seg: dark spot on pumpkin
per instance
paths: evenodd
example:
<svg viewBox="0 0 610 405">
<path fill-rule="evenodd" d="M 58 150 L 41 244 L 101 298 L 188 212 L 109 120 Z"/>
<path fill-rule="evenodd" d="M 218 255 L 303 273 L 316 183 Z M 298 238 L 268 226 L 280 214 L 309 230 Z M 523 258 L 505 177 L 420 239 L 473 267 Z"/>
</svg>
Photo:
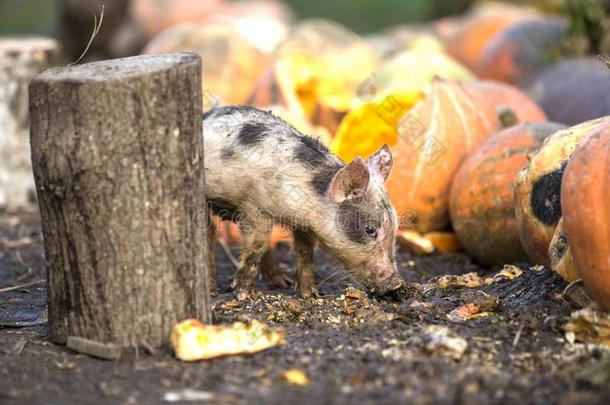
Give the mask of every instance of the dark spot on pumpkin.
<svg viewBox="0 0 610 405">
<path fill-rule="evenodd" d="M 266 125 L 261 123 L 253 122 L 248 122 L 243 125 L 239 132 L 237 137 L 238 141 L 241 145 L 250 146 L 258 144 L 263 140 L 265 136 L 268 129 Z"/>
<path fill-rule="evenodd" d="M 546 174 L 539 178 L 533 185 L 531 196 L 531 204 L 532 210 L 536 218 L 546 225 L 553 225 L 557 223 L 561 216 L 561 201 L 560 197 L 561 187 L 561 182 L 567 161 L 557 170 Z"/>
<path fill-rule="evenodd" d="M 496 108 L 497 114 L 502 127 L 502 128 L 506 128 L 514 126 L 518 124 L 519 120 L 516 114 L 510 107 L 506 106 L 501 106 Z"/>
</svg>

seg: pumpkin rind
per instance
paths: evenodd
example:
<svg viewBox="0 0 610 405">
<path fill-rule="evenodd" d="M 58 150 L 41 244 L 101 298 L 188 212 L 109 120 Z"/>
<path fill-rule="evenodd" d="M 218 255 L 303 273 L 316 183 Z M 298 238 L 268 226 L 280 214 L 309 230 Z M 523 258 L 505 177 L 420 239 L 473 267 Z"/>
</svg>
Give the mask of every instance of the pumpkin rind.
<svg viewBox="0 0 610 405">
<path fill-rule="evenodd" d="M 492 265 L 516 262 L 526 257 L 521 246 L 514 211 L 514 197 L 513 193 L 514 181 L 518 173 L 528 162 L 528 155 L 538 150 L 545 138 L 565 126 L 553 123 L 528 123 L 511 127 L 491 136 L 465 160 L 453 180 L 450 197 L 450 211 L 452 225 L 461 244 L 477 261 L 485 265 Z"/>
<path fill-rule="evenodd" d="M 421 232 L 442 230 L 449 225 L 449 194 L 451 182 L 461 163 L 483 140 L 499 129 L 499 120 L 493 120 L 494 114 L 493 107 L 482 98 L 480 94 L 459 82 L 444 80 L 435 80 L 427 97 L 415 105 L 411 111 L 406 114 L 398 124 L 398 140 L 392 149 L 394 156 L 394 166 L 386 184 L 389 196 L 400 217 L 406 215 L 412 219 L 411 223 Z"/>
<path fill-rule="evenodd" d="M 588 136 L 591 131 L 604 122 L 604 117 L 561 130 L 547 138 L 540 150 L 532 157 L 527 167 L 520 171 L 515 181 L 515 211 L 521 243 L 530 261 L 536 264 L 549 265 L 548 249 L 558 222 L 562 215 L 561 206 L 561 184 L 564 171 L 569 158 L 579 144 Z"/>
<path fill-rule="evenodd" d="M 492 81 L 479 81 L 469 84 L 475 89 L 481 92 L 486 101 L 494 105 L 496 112 L 499 116 L 506 112 L 513 113 L 516 120 L 515 124 L 531 122 L 543 122 L 547 121 L 547 117 L 544 111 L 537 104 L 521 91 L 517 88 L 511 85 L 504 83 Z M 501 123 L 503 127 L 512 126 L 505 123 Z"/>
<path fill-rule="evenodd" d="M 567 28 L 567 24 L 563 19 L 555 17 L 539 17 L 528 19 L 509 26 L 490 41 L 477 65 L 472 68 L 480 78 L 497 80 L 514 84 L 523 84 L 528 82 L 540 71 L 552 61 L 553 51 L 558 51 L 565 32 Z"/>
<path fill-rule="evenodd" d="M 607 121 L 604 125 L 596 128 L 584 143 L 575 151 L 566 168 L 562 186 L 562 209 L 564 213 L 564 226 L 575 263 L 586 288 L 598 304 L 606 310 L 610 310 L 610 203 L 608 199 L 610 195 L 610 122 Z"/>
<path fill-rule="evenodd" d="M 241 35 L 229 24 L 210 24 L 201 26 L 193 24 L 184 24 L 169 28 L 152 39 L 146 46 L 143 52 L 149 54 L 185 51 L 197 53 L 204 59 L 202 87 L 204 97 L 211 93 L 227 104 L 244 104 L 252 92 L 259 77 L 271 60 L 270 56 L 262 52 L 246 38 Z M 204 99 L 204 107 L 209 103 Z"/>
</svg>

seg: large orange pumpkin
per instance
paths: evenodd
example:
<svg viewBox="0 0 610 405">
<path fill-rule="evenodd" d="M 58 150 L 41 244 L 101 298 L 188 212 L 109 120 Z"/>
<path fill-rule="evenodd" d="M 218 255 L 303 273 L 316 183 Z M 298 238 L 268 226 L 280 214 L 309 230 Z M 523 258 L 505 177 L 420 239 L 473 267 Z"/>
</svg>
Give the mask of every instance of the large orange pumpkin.
<svg viewBox="0 0 610 405">
<path fill-rule="evenodd" d="M 564 225 L 571 251 L 579 273 L 592 297 L 606 310 L 610 310 L 610 202 L 608 198 L 610 194 L 610 120 L 592 130 L 586 141 L 575 151 L 566 168 L 561 190 L 561 206 L 564 213 Z"/>
<path fill-rule="evenodd" d="M 509 263 L 524 259 L 525 255 L 521 246 L 514 211 L 513 183 L 518 173 L 528 162 L 528 155 L 537 150 L 545 138 L 563 127 L 559 124 L 549 123 L 528 123 L 511 127 L 491 136 L 464 161 L 453 180 L 450 197 L 450 210 L 452 225 L 461 245 L 478 261 L 485 265 L 491 265 Z"/>
<path fill-rule="evenodd" d="M 451 182 L 461 163 L 483 140 L 499 129 L 500 125 L 492 106 L 483 99 L 480 94 L 459 82 L 444 80 L 435 80 L 426 98 L 415 105 L 411 111 L 404 115 L 397 126 L 398 138 L 392 149 L 394 156 L 394 166 L 387 182 L 388 194 L 399 215 L 407 215 L 421 232 L 443 230 L 449 223 L 449 194 Z"/>
<path fill-rule="evenodd" d="M 528 165 L 518 175 L 515 181 L 515 212 L 522 246 L 531 262 L 544 265 L 549 265 L 548 249 L 558 222 L 562 215 L 561 204 L 561 183 L 565 167 L 571 155 L 578 145 L 587 137 L 590 132 L 603 123 L 605 119 L 601 118 L 583 123 L 557 132 L 549 137 L 540 149 L 531 159 Z"/>
<path fill-rule="evenodd" d="M 129 5 L 129 13 L 133 20 L 151 36 L 156 34 L 170 27 L 184 23 L 205 23 L 217 16 L 232 17 L 259 17 L 282 23 L 288 23 L 292 17 L 290 9 L 284 4 L 278 1 L 261 1 L 235 2 L 220 0 L 207 0 L 203 1 L 185 0 L 130 0 Z"/>
<path fill-rule="evenodd" d="M 207 20 L 214 14 L 220 11 L 224 4 L 223 0 L 194 1 L 190 0 L 176 0 L 169 2 L 162 0 L 131 0 L 129 3 L 129 12 L 134 21 L 151 36 L 156 34 L 172 26 L 187 22 L 202 22 Z"/>
<path fill-rule="evenodd" d="M 510 26 L 497 35 L 487 46 L 479 62 L 473 69 L 478 76 L 485 79 L 492 79 L 517 84 L 525 84 L 553 60 L 554 55 L 559 53 L 562 39 L 568 25 L 563 19 L 555 17 L 540 17 L 519 22 Z"/>
<path fill-rule="evenodd" d="M 546 115 L 540 107 L 519 89 L 511 85 L 504 83 L 492 81 L 476 81 L 469 84 L 475 89 L 481 92 L 485 100 L 494 105 L 496 112 L 499 116 L 503 127 L 508 127 L 517 123 L 538 122 L 543 122 L 547 121 Z"/>
<path fill-rule="evenodd" d="M 333 141 L 331 150 L 348 162 L 357 156 L 367 157 L 383 144 L 389 144 L 394 154 L 395 164 L 387 183 L 390 198 L 400 215 L 405 217 L 411 229 L 414 224 L 419 232 L 442 230 L 449 222 L 448 207 L 449 189 L 453 176 L 464 159 L 484 139 L 501 128 L 497 105 L 480 90 L 474 86 L 455 81 L 438 79 L 433 81 L 423 99 L 418 102 L 422 95 L 408 91 L 391 94 L 385 98 L 364 104 L 348 114 L 343 120 Z"/>
<path fill-rule="evenodd" d="M 244 104 L 252 92 L 259 77 L 271 60 L 270 56 L 260 50 L 246 38 L 237 32 L 232 25 L 224 24 L 207 24 L 202 26 L 189 24 L 172 27 L 152 39 L 145 47 L 144 53 L 152 54 L 169 52 L 188 51 L 200 54 L 203 61 L 202 76 L 203 97 L 209 97 L 210 93 L 220 98 L 221 102 L 228 104 Z M 204 105 L 210 104 L 205 100 Z"/>
<path fill-rule="evenodd" d="M 476 67 L 489 43 L 496 35 L 509 26 L 520 20 L 522 17 L 515 13 L 494 13 L 492 14 L 474 16 L 453 33 L 447 40 L 447 48 L 449 53 L 458 60 L 471 68 Z"/>
</svg>

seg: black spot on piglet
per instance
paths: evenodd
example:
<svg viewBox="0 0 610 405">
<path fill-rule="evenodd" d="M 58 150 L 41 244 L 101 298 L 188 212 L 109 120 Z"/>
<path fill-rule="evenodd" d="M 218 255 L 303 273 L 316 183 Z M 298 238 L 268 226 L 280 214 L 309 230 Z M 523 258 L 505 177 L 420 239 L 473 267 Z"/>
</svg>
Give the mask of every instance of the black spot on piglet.
<svg viewBox="0 0 610 405">
<path fill-rule="evenodd" d="M 330 183 L 335 175 L 339 170 L 342 166 L 337 163 L 333 164 L 326 164 L 318 168 L 314 174 L 312 178 L 311 183 L 316 192 L 321 196 L 325 195 Z"/>
<path fill-rule="evenodd" d="M 531 196 L 531 205 L 534 215 L 543 223 L 547 225 L 553 225 L 557 223 L 561 216 L 561 199 L 560 199 L 562 176 L 567 163 L 565 163 L 557 170 L 546 174 L 538 179 L 533 185 Z"/>
<path fill-rule="evenodd" d="M 324 196 L 332 179 L 342 165 L 332 158 L 331 152 L 320 142 L 313 138 L 298 133 L 297 137 L 299 141 L 295 151 L 295 159 L 305 166 L 315 170 L 311 183 L 313 187 L 319 195 Z"/>
<path fill-rule="evenodd" d="M 330 152 L 321 142 L 311 137 L 298 133 L 297 138 L 299 142 L 296 148 L 295 157 L 298 161 L 305 165 L 313 167 L 317 167 L 330 161 Z"/>
<path fill-rule="evenodd" d="M 268 129 L 265 124 L 253 122 L 249 122 L 244 124 L 240 130 L 237 137 L 238 141 L 241 145 L 249 146 L 258 144 L 264 139 L 265 133 Z"/>
</svg>

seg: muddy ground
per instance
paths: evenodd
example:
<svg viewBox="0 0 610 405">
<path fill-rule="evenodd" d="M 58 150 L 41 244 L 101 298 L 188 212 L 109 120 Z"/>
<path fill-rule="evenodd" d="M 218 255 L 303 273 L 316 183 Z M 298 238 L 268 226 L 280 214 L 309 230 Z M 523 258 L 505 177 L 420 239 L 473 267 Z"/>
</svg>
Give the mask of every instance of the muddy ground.
<svg viewBox="0 0 610 405">
<path fill-rule="evenodd" d="M 562 328 L 575 306 L 561 294 L 566 284 L 548 270 L 523 267 L 523 274 L 515 278 L 497 277 L 492 284 L 469 288 L 439 288 L 438 275 L 476 271 L 482 276 L 491 276 L 499 270 L 479 267 L 462 254 L 415 257 L 402 252 L 398 260 L 401 273 L 412 285 L 403 295 L 387 298 L 366 295 L 338 271 L 338 263 L 321 251 L 316 254 L 321 299 L 301 300 L 292 289 L 276 290 L 260 282 L 263 293 L 256 301 L 237 305 L 228 285 L 234 269 L 221 249 L 217 251 L 219 286 L 214 292 L 214 319 L 219 323 L 255 318 L 285 329 L 287 344 L 252 356 L 239 356 L 189 364 L 177 361 L 168 348 L 154 352 L 125 353 L 119 362 L 95 359 L 49 343 L 46 337 L 45 288 L 42 240 L 36 210 L 0 215 L 0 404 L 42 403 L 159 403 L 188 398 L 211 403 L 550 403 L 569 404 L 610 403 L 608 354 L 597 349 L 567 342 Z M 465 322 L 448 315 L 455 307 L 476 301 L 486 313 Z M 305 372 L 311 381 L 305 386 L 288 385 L 281 373 L 293 367 Z M 276 253 L 282 266 L 291 273 L 293 263 L 287 247 L 280 247 Z M 2 292 L 2 288 L 25 285 L 15 290 Z"/>
</svg>

